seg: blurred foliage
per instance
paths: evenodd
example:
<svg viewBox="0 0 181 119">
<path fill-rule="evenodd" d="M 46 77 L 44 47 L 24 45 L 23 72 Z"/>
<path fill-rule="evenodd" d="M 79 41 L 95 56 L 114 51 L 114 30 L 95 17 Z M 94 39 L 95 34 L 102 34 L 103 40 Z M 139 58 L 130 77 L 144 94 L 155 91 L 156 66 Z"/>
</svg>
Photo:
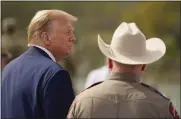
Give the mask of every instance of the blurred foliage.
<svg viewBox="0 0 181 119">
<path fill-rule="evenodd" d="M 75 46 L 75 51 L 71 57 L 64 60 L 62 64 L 69 70 L 73 73 L 70 73 L 73 75 L 85 77 L 89 71 L 100 66 L 104 64 L 104 56 L 100 51 L 97 44 L 97 35 L 100 34 L 103 39 L 108 43 L 110 43 L 114 31 L 118 26 L 122 22 L 135 22 L 143 32 L 148 39 L 152 37 L 158 37 L 162 39 L 166 43 L 167 49 L 167 53 L 160 61 L 155 63 L 148 68 L 147 73 L 151 75 L 164 75 L 170 72 L 178 72 L 173 75 L 179 75 L 180 71 L 180 2 L 63 2 L 59 1 L 53 2 L 37 2 L 29 1 L 25 2 L 2 1 L 2 19 L 9 17 L 13 17 L 17 19 L 17 26 L 19 33 L 13 40 L 14 44 L 19 44 L 10 50 L 17 56 L 22 53 L 22 51 L 26 50 L 26 41 L 27 37 L 26 32 L 27 27 L 30 21 L 34 15 L 38 10 L 47 9 L 59 9 L 64 10 L 78 17 L 79 20 L 76 25 L 76 29 L 75 33 L 77 40 Z"/>
</svg>

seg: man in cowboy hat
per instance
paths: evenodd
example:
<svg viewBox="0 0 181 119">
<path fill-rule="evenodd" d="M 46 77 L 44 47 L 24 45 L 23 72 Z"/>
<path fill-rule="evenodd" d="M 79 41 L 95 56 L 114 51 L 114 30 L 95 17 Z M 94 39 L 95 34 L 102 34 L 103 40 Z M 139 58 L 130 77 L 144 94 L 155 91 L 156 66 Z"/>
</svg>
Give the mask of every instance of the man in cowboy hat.
<svg viewBox="0 0 181 119">
<path fill-rule="evenodd" d="M 107 80 L 84 91 L 79 95 L 75 99 L 69 111 L 68 118 L 172 118 L 179 118 L 178 115 L 174 109 L 172 103 L 160 93 L 156 90 L 145 84 L 140 83 L 140 75 L 144 72 L 146 64 L 152 63 L 158 60 L 165 54 L 166 48 L 165 44 L 161 39 L 157 38 L 152 38 L 147 40 L 143 33 L 141 32 L 135 23 L 126 23 L 124 22 L 117 28 L 113 35 L 111 44 L 109 45 L 103 42 L 100 36 L 98 36 L 98 44 L 100 49 L 103 54 L 109 58 L 108 64 L 111 69 L 110 75 Z"/>
</svg>

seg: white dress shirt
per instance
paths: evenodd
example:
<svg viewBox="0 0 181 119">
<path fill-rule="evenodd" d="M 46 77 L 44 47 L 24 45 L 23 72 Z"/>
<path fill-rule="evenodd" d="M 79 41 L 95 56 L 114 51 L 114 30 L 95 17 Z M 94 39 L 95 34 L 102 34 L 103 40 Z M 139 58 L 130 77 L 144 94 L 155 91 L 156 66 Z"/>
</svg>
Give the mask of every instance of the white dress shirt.
<svg viewBox="0 0 181 119">
<path fill-rule="evenodd" d="M 56 62 L 55 58 L 50 51 L 49 52 L 46 48 L 36 45 L 32 44 L 28 44 L 28 46 L 33 46 L 41 49 L 46 52 L 53 61 Z"/>
</svg>

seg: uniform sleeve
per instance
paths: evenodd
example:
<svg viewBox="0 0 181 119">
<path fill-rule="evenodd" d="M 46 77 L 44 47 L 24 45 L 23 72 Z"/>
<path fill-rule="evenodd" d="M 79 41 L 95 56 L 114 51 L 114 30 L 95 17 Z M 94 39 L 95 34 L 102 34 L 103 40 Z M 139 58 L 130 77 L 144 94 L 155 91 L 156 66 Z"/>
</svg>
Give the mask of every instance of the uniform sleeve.
<svg viewBox="0 0 181 119">
<path fill-rule="evenodd" d="M 74 100 L 69 110 L 67 117 L 67 119 L 76 119 L 75 114 L 75 106 L 76 104 Z"/>
<path fill-rule="evenodd" d="M 73 100 L 74 100 L 75 96 L 72 86 L 71 80 L 68 72 L 63 70 L 64 71 L 59 71 L 54 75 L 51 78 L 47 83 L 44 90 L 43 105 L 43 110 L 45 118 L 54 118 L 65 119 L 68 113 L 68 111 Z"/>
<path fill-rule="evenodd" d="M 81 98 L 81 94 L 79 94 L 76 98 L 72 104 L 72 106 L 70 108 L 69 112 L 67 116 L 67 119 L 88 119 L 92 118 L 93 103 L 93 99 L 91 98 L 87 98 L 79 99 Z"/>
<path fill-rule="evenodd" d="M 171 119 L 180 119 L 178 112 L 176 111 L 175 107 L 174 107 L 172 102 L 169 102 L 169 114 L 168 118 Z"/>
</svg>

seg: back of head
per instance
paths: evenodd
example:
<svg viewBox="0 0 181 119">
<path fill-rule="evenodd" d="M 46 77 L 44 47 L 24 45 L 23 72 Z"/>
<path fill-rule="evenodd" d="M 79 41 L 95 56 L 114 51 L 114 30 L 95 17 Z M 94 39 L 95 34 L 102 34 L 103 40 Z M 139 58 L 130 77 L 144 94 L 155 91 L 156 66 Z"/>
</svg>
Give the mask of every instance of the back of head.
<svg viewBox="0 0 181 119">
<path fill-rule="evenodd" d="M 61 10 L 52 9 L 50 10 L 42 10 L 38 11 L 32 19 L 28 27 L 28 32 L 27 30 L 28 36 L 28 43 L 31 43 L 33 40 L 33 42 L 37 42 L 40 38 L 40 37 L 43 32 L 47 32 L 48 31 L 50 27 L 52 22 L 58 18 L 61 18 L 63 20 L 65 19 L 73 23 L 77 20 L 77 18 L 73 16 L 68 13 Z"/>
</svg>

